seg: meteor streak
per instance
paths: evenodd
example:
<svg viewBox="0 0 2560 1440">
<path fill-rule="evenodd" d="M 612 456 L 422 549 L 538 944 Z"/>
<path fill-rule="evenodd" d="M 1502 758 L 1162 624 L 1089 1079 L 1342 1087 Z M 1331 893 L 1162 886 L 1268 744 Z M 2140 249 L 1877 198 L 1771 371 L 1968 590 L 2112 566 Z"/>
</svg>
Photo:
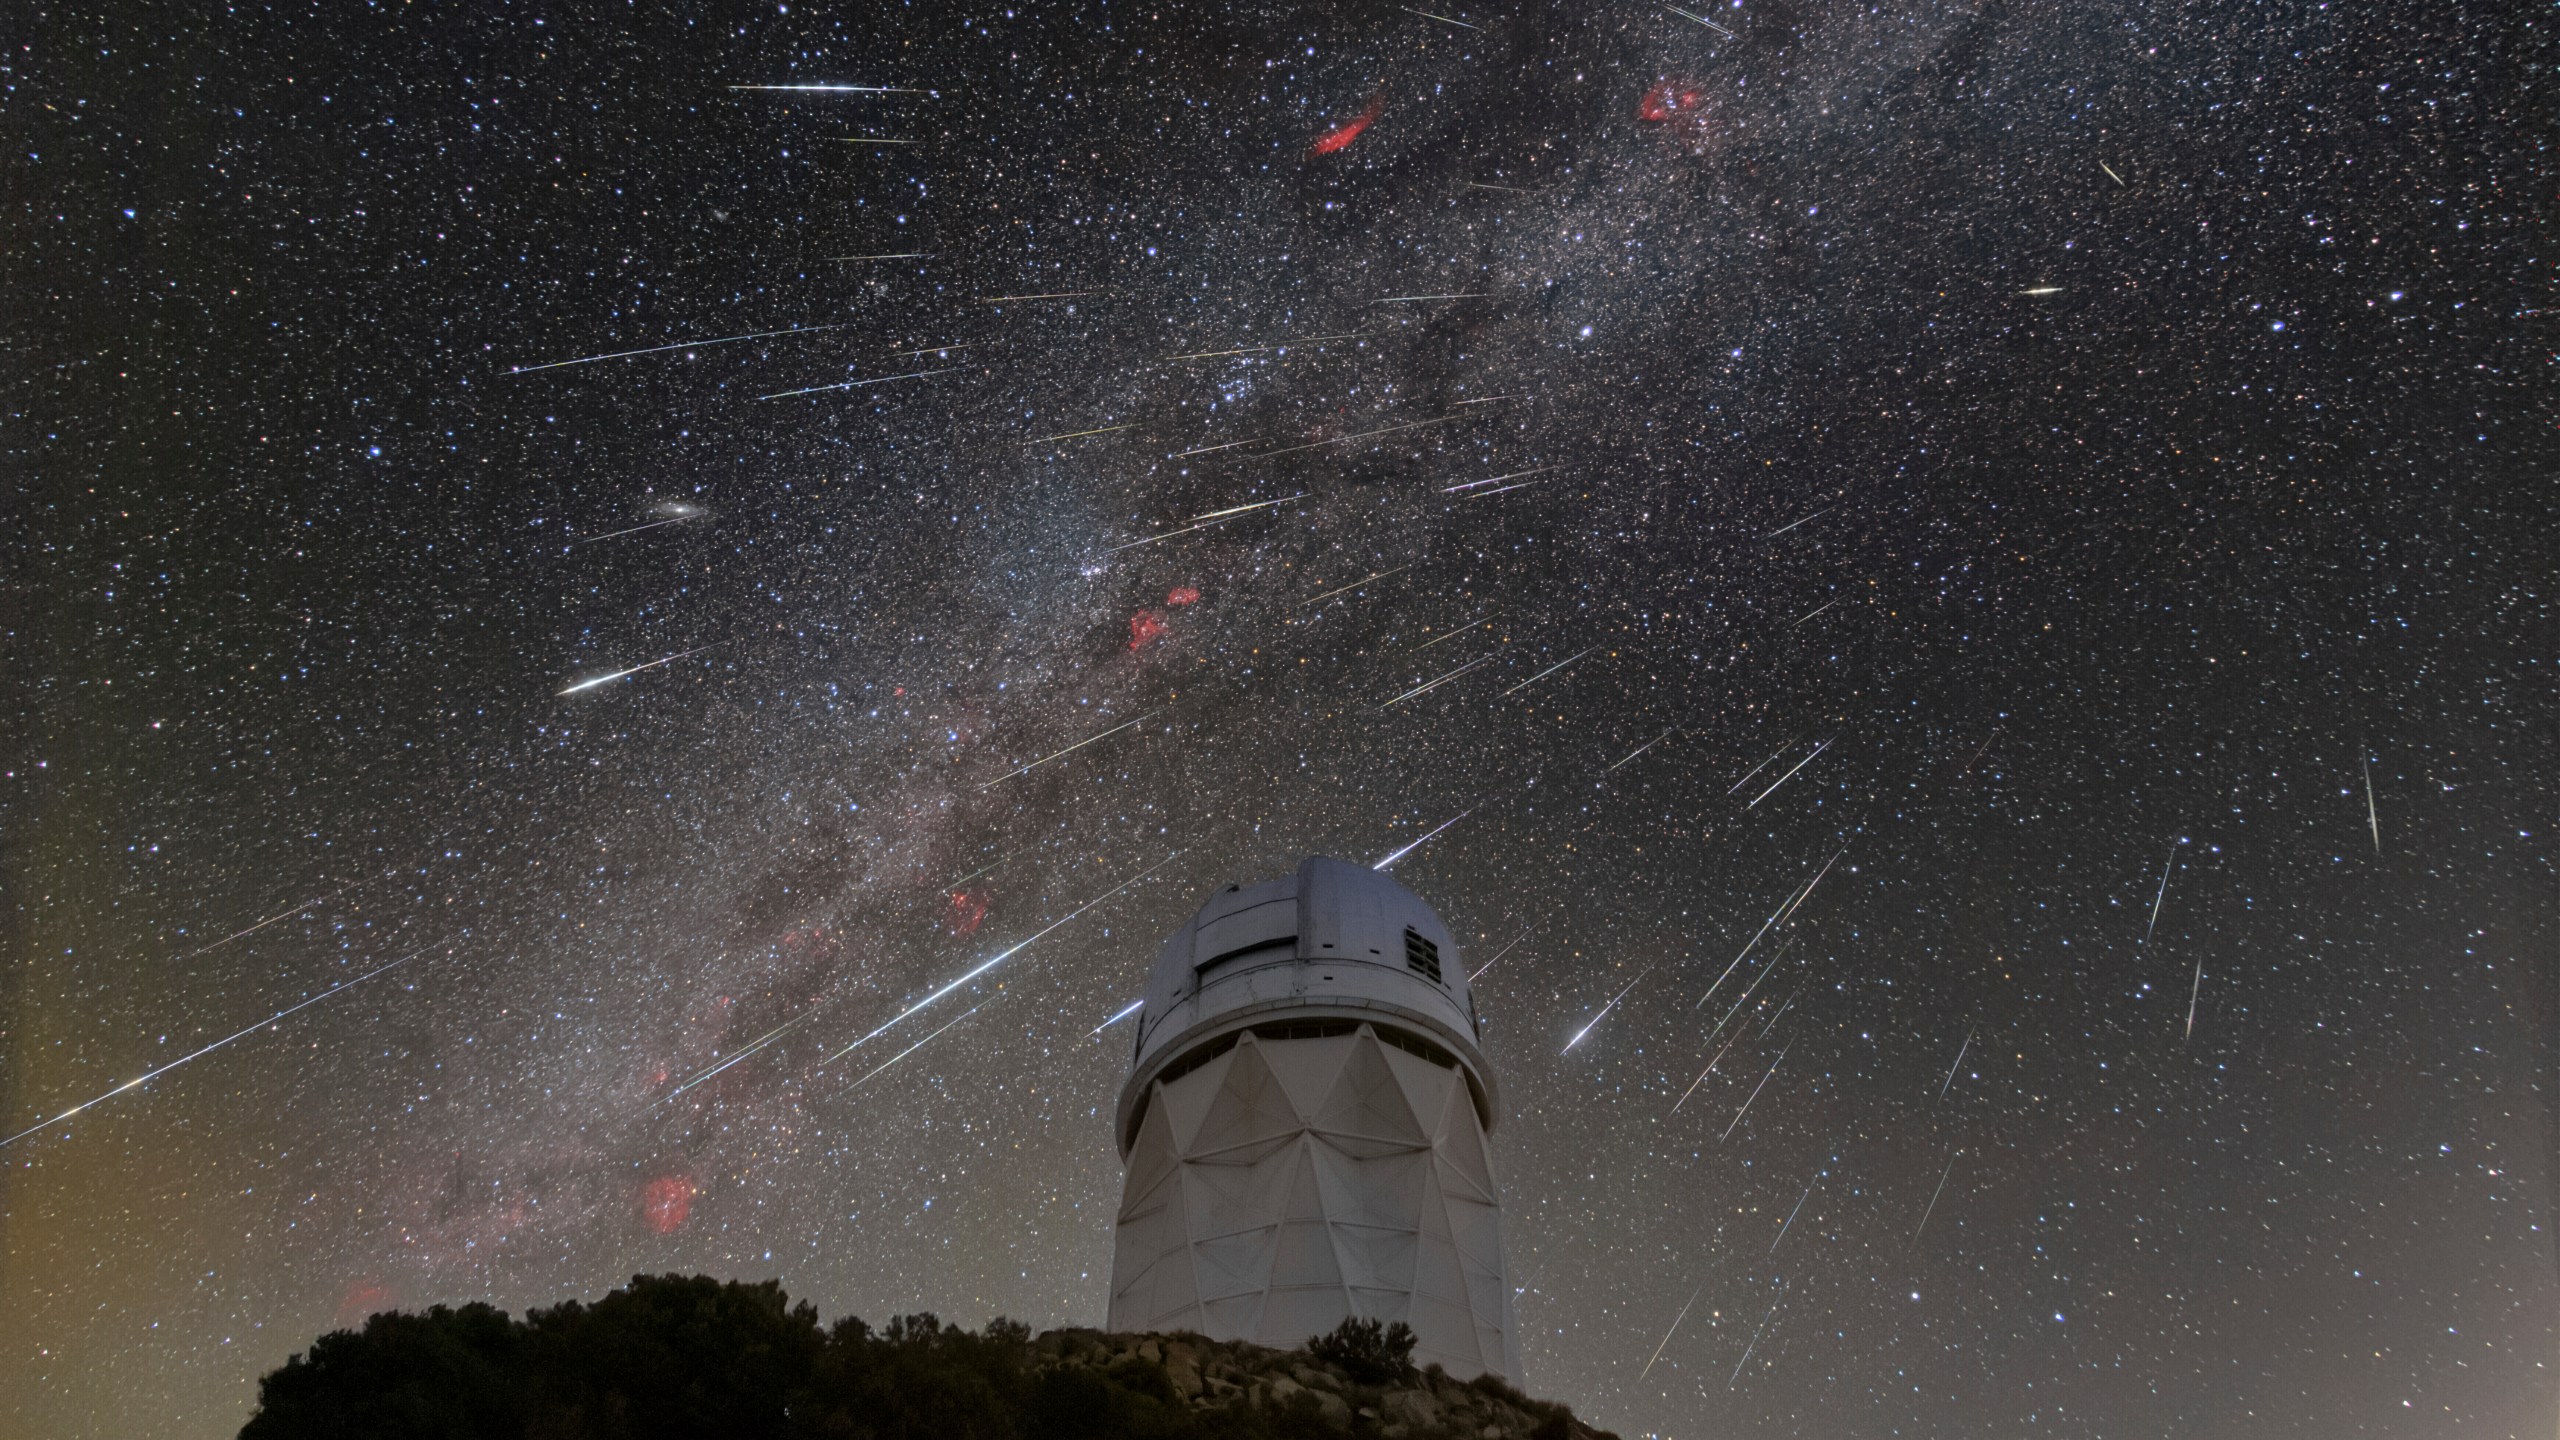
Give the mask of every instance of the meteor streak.
<svg viewBox="0 0 2560 1440">
<path fill-rule="evenodd" d="M 1390 708 L 1406 700 L 1417 697 L 1453 680 L 1499 656 L 1502 652 L 1498 650 L 1479 657 L 1435 679 L 1414 687 L 1381 705 L 1380 709 Z"/>
<path fill-rule="evenodd" d="M 2191 1039 L 2200 994 L 2201 974 L 2201 956 L 2199 956 L 2195 969 L 2193 981 L 2191 985 L 2191 1004 L 2186 1019 L 2183 1039 Z"/>
<path fill-rule="evenodd" d="M 1642 972 L 1607 1003 L 1597 1015 L 1574 1035 L 1560 1054 L 1569 1054 L 1605 1017 L 1654 967 L 1648 965 Z"/>
<path fill-rule="evenodd" d="M 1079 438 L 1117 432 L 1135 428 L 1135 422 L 1125 424 L 1103 427 L 1075 432 L 1066 432 L 1033 438 L 1029 443 L 1039 443 L 1070 438 Z"/>
<path fill-rule="evenodd" d="M 247 927 L 178 957 L 180 961 L 191 960 L 254 933 L 280 921 L 306 912 L 314 907 L 343 894 L 357 882 L 351 883 L 328 895 L 307 900 L 258 921 Z"/>
<path fill-rule="evenodd" d="M 760 400 L 795 397 L 863 387 L 900 380 L 919 378 L 946 373 L 962 367 L 944 367 L 938 369 L 834 384 L 789 390 L 756 396 Z"/>
<path fill-rule="evenodd" d="M 2370 774 L 2370 760 L 2368 756 L 2363 759 L 2363 778 L 2366 798 L 2368 803 L 2368 815 L 2374 846 L 2377 856 L 2381 855 L 2381 844 L 2379 836 L 2378 816 Z"/>
<path fill-rule="evenodd" d="M 872 1031 L 819 1062 L 819 1069 L 863 1046 L 880 1035 L 1063 926 L 1163 868 L 1182 852 L 1177 851 L 1156 865 L 1077 907 L 1061 918 L 935 990 L 904 1009 Z"/>
<path fill-rule="evenodd" d="M 1754 808 L 1778 788 L 1826 749 L 1832 743 L 1832 739 L 1826 739 L 1793 767 L 1747 805 L 1746 809 Z"/>
<path fill-rule="evenodd" d="M 2155 898 L 2155 904 L 2146 928 L 2145 943 L 2147 947 L 2156 929 L 2156 925 L 2164 903 L 2166 889 L 2173 868 L 2178 842 L 2173 842 Z"/>
<path fill-rule="evenodd" d="M 1492 617 L 1487 617 L 1449 631 L 1415 648 L 1417 653 L 1422 649 L 1430 648 L 1446 640 L 1490 622 Z"/>
<path fill-rule="evenodd" d="M 677 523 L 694 517 L 688 515 L 667 518 L 570 542 L 572 547 L 594 543 Z"/>
<path fill-rule="evenodd" d="M 1346 332 L 1308 337 L 1255 346 L 1249 346 L 1210 352 L 1190 352 L 1167 357 L 1167 362 L 1229 357 L 1285 349 L 1293 345 L 1307 345 L 1343 339 L 1370 338 L 1387 332 L 1370 331 L 1366 332 Z"/>
<path fill-rule="evenodd" d="M 1845 851 L 1844 846 L 1809 880 L 1789 897 L 1772 915 L 1737 955 L 1735 959 L 1692 1007 L 1701 1008 L 1706 1002 L 1768 933 L 1784 925 L 1794 911 L 1818 884 Z"/>
<path fill-rule="evenodd" d="M 1457 415 L 1446 415 L 1427 419 L 1279 449 L 1261 452 L 1249 458 L 1267 458 L 1392 434 L 1464 418 Z"/>
<path fill-rule="evenodd" d="M 1107 548 L 1099 553 L 1105 555 L 1117 553 L 1123 550 L 1140 547 L 1228 523 L 1234 517 L 1230 515 L 1224 518 L 1212 519 L 1147 536 Z"/>
<path fill-rule="evenodd" d="M 439 942 L 431 942 L 396 959 L 265 1018 L 66 1110 L 51 1118 L 0 1140 L 1 1148 L 50 1127 L 211 1052 L 222 1048 L 263 1028 L 345 990 L 406 963 Z"/>
<path fill-rule="evenodd" d="M 1314 605 L 1360 588 L 1376 580 L 1388 577 L 1413 567 L 1414 562 L 1385 571 L 1377 572 L 1351 584 L 1322 594 L 1304 603 Z"/>
<path fill-rule="evenodd" d="M 1258 509 L 1274 507 L 1303 497 L 1312 492 L 1299 492 L 1289 496 L 1262 502 L 1256 502 L 1205 513 L 1191 518 L 1200 521 L 1212 520 L 1246 513 Z"/>
<path fill-rule="evenodd" d="M 1600 647 L 1595 644 L 1546 669 L 1503 692 L 1501 698 L 1505 698 L 1569 666 Z"/>
<path fill-rule="evenodd" d="M 1702 16 L 1676 6 L 1666 6 L 1672 13 L 1691 20 L 1730 38 L 1737 38 L 1734 32 Z"/>
<path fill-rule="evenodd" d="M 1116 1013 L 1089 1032 L 1087 1038 L 1098 1035 L 1104 1030 L 1141 1010 L 1145 1002 L 1142 997 Z"/>
<path fill-rule="evenodd" d="M 831 261 L 840 263 L 849 262 L 895 260 L 918 258 L 932 258 L 932 252 L 898 252 L 890 253 L 829 257 Z M 924 352 L 901 352 L 905 353 L 926 353 Z"/>
<path fill-rule="evenodd" d="M 1829 513 L 1833 507 L 1825 507 L 1802 517 L 1767 534 L 1763 539 L 1774 538 Z"/>
<path fill-rule="evenodd" d="M 1809 1199 L 1810 1195 L 1826 1172 L 1818 1172 L 1813 1181 L 1809 1182 L 1807 1189 L 1800 1198 L 1797 1206 L 1792 1209 L 1773 1242 L 1769 1254 L 1774 1255 L 1779 1245 L 1802 1207 Z"/>
<path fill-rule="evenodd" d="M 675 343 L 530 365 L 513 366 L 506 374 L 520 374 L 685 349 L 704 348 L 749 340 L 820 332 L 847 327 L 852 321 L 837 324 L 810 326 Z"/>
<path fill-rule="evenodd" d="M 1446 16 L 1401 5 L 1397 7 L 1415 15 L 1437 20 L 1474 31 L 1480 31 L 1482 27 Z"/>
<path fill-rule="evenodd" d="M 1733 1040 L 1728 1040 L 1723 1048 L 1719 1049 L 1689 1088 L 1675 1104 L 1671 1113 L 1676 1114 L 1721 1059 L 1723 1055 L 1738 1041 L 1738 1036 Z"/>
<path fill-rule="evenodd" d="M 1960 1149 L 1951 1154 L 1949 1161 L 1942 1171 L 1941 1179 L 1933 1193 L 1915 1230 L 1913 1239 L 1915 1243 L 1920 1236 L 1934 1211 L 1934 1207 L 1941 1195 L 1956 1159 L 1962 1154 Z"/>
<path fill-rule="evenodd" d="M 655 1105 L 663 1105 L 757 1053 L 785 1033 L 818 1013 L 814 1008 L 782 1023 L 728 1057 L 698 1073 L 661 1098 Z"/>
<path fill-rule="evenodd" d="M 911 1055 L 940 1035 L 975 1013 L 987 1002 L 981 1002 L 930 1033 L 851 1083 L 840 1093 L 848 1093 L 859 1088 L 869 1080 Z"/>
<path fill-rule="evenodd" d="M 1467 977 L 1470 984 L 1526 939 L 1531 932 L 1525 930 L 1522 935 L 1507 944 L 1490 959 Z"/>
<path fill-rule="evenodd" d="M 556 693 L 560 697 L 589 689 L 706 651 L 721 642 L 695 648 L 623 670 L 574 684 Z"/>
<path fill-rule="evenodd" d="M 1618 762 L 1609 767 L 1603 773 L 1611 773 L 1631 762 L 1669 737 L 1676 730 L 1676 726 L 1668 729 Z"/>
<path fill-rule="evenodd" d="M 1740 1372 L 1764 1336 L 1786 1292 L 1788 1282 L 1781 1280 L 1778 1296 L 1773 1303 L 1760 1328 L 1755 1335 L 1729 1378 L 1729 1388 L 1737 1382 Z"/>
<path fill-rule="evenodd" d="M 1078 298 L 1107 293 L 1101 289 L 1070 292 L 1051 292 L 980 297 L 979 303 L 988 304 L 1061 298 Z"/>
<path fill-rule="evenodd" d="M 1441 492 L 1445 494 L 1462 492 L 1503 481 L 1547 473 L 1559 467 L 1547 466 L 1495 476 L 1443 488 Z"/>
<path fill-rule="evenodd" d="M 1639 1376 L 1640 1382 L 1646 1376 L 1663 1351 L 1696 1300 L 1703 1292 L 1705 1282 L 1702 1280 L 1679 1312 Z"/>
<path fill-rule="evenodd" d="M 1738 1127 L 1740 1121 L 1756 1101 L 1757 1096 L 1774 1075 L 1776 1070 L 1792 1046 L 1782 1049 L 1780 1053 L 1762 1079 L 1737 1113 L 1727 1130 L 1720 1138 L 1720 1142 L 1729 1138 L 1734 1129 Z"/>
<path fill-rule="evenodd" d="M 1436 827 L 1416 840 L 1392 852 L 1370 867 L 1376 871 L 1385 871 L 1402 858 L 1455 824 L 1472 814 L 1476 806 L 1472 806 L 1465 811 Z"/>
<path fill-rule="evenodd" d="M 1422 294 L 1382 297 L 1372 302 L 1377 304 L 1440 301 L 1470 298 L 1487 298 L 1494 292 L 1462 292 L 1443 294 Z"/>
<path fill-rule="evenodd" d="M 849 84 L 806 83 L 797 84 L 730 85 L 726 88 L 732 91 L 761 91 L 894 94 L 905 93 L 929 93 L 917 88 L 872 86 Z"/>
<path fill-rule="evenodd" d="M 1161 712 L 1163 707 L 1158 707 L 1128 721 L 1080 741 L 1061 750 L 1024 765 L 979 787 L 982 792 L 1083 747 L 1137 725 Z"/>
<path fill-rule="evenodd" d="M 1944 1082 L 1938 1099 L 1943 1100 L 1961 1066 L 1961 1062 L 1978 1027 L 1978 1022 L 1976 1026 L 1970 1027 Z"/>
</svg>

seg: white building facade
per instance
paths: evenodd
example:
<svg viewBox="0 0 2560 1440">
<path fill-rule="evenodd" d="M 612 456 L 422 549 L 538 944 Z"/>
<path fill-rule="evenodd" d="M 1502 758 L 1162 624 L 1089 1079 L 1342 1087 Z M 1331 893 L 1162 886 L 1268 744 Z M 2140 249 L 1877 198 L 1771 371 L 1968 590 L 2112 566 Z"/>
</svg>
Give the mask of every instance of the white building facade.
<svg viewBox="0 0 2560 1440">
<path fill-rule="evenodd" d="M 1496 1083 L 1477 1046 L 1480 1030 L 1454 938 L 1423 901 L 1381 873 L 1326 857 L 1310 857 L 1288 878 L 1222 890 L 1161 949 L 1150 976 L 1115 1130 L 1127 1173 L 1119 1212 L 1108 1324 L 1117 1331 L 1187 1331 L 1290 1349 L 1354 1316 L 1408 1324 L 1416 1334 L 1415 1364 L 1438 1363 L 1458 1378 L 1490 1373 L 1517 1382 L 1519 1370 L 1489 1133 L 1498 1117 Z"/>
</svg>

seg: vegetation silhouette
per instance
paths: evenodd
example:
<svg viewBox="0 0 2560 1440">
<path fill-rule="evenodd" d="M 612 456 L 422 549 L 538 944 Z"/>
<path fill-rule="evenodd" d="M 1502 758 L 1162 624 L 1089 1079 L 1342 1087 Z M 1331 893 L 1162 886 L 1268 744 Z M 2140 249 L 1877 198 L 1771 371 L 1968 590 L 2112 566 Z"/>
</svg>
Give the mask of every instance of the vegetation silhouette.
<svg viewBox="0 0 2560 1440">
<path fill-rule="evenodd" d="M 1350 1321 L 1300 1355 L 1190 1336 L 1136 1337 L 1067 1330 L 1035 1338 L 1026 1326 L 998 1318 L 979 1333 L 945 1325 L 930 1314 L 897 1317 L 879 1331 L 852 1317 L 824 1327 L 812 1306 L 792 1303 L 778 1284 L 645 1275 L 591 1305 L 573 1301 L 513 1318 L 485 1304 L 372 1316 L 360 1330 L 331 1332 L 260 1380 L 259 1403 L 240 1440 L 501 1440 L 1059 1440 L 1321 1440 L 1380 1433 L 1380 1412 L 1398 1417 L 1398 1434 L 1418 1440 L 1497 1433 L 1550 1440 L 1597 1433 L 1575 1424 L 1565 1408 L 1532 1400 L 1491 1377 L 1463 1384 L 1410 1366 L 1413 1336 L 1406 1326 Z"/>
</svg>

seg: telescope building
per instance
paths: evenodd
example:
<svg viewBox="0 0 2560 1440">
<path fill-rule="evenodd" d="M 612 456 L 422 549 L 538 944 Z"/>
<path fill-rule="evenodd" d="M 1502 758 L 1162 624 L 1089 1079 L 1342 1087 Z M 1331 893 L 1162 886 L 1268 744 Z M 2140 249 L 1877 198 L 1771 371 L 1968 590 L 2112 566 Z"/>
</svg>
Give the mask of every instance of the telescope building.
<svg viewBox="0 0 2560 1440">
<path fill-rule="evenodd" d="M 1117 1223 L 1108 1325 L 1117 1331 L 1187 1331 L 1290 1349 L 1352 1317 L 1407 1323 L 1416 1334 L 1415 1364 L 1438 1363 L 1456 1377 L 1520 1375 L 1488 1135 L 1498 1116 L 1495 1080 L 1477 1046 L 1480 1029 L 1453 937 L 1424 901 L 1382 873 L 1319 855 L 1276 881 L 1224 887 L 1162 947 L 1149 978 L 1115 1132 L 1127 1173 Z"/>
</svg>

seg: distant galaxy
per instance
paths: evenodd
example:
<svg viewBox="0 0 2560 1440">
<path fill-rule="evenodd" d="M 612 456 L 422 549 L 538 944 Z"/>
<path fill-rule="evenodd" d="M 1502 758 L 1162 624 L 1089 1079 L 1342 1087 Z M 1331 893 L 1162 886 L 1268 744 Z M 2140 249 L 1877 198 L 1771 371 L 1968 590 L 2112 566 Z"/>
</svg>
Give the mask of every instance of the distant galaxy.
<svg viewBox="0 0 2560 1440">
<path fill-rule="evenodd" d="M 1504 1092 L 1493 1136 L 1526 1387 L 1626 1436 L 2545 1436 L 2560 1406 L 2554 1191 L 2560 934 L 2548 42 L 2525 7 L 1742 1 L 1705 6 L 1138 5 L 636 8 L 570 0 L 553 8 L 29 13 L 7 59 L 13 401 L 0 1017 L 0 1437 L 231 1435 L 266 1369 L 381 1308 L 591 1299 L 642 1271 L 774 1279 L 827 1315 L 1100 1324 L 1121 1178 L 1110 1122 L 1155 948 L 1219 886 L 1280 876 L 1312 852 L 1391 870 L 1454 930 Z"/>
</svg>

